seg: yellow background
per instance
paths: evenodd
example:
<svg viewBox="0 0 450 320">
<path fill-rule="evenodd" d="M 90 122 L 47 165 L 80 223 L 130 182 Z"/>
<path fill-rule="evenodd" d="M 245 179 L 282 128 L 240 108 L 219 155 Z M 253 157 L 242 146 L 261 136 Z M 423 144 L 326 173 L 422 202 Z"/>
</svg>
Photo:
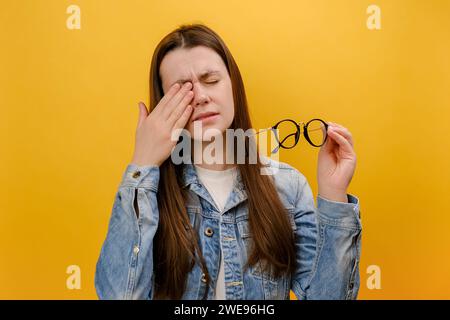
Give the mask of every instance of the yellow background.
<svg viewBox="0 0 450 320">
<path fill-rule="evenodd" d="M 264 128 L 285 117 L 303 121 L 318 117 L 345 125 L 353 133 L 358 163 L 349 191 L 360 198 L 363 223 L 360 299 L 450 299 L 450 204 L 447 197 L 450 177 L 449 163 L 450 63 L 450 2 L 444 0 L 340 1 L 196 1 L 99 1 L 29 1 L 1 1 L 0 20 L 1 49 L 0 54 L 0 182 L 0 298 L 17 299 L 95 299 L 94 272 L 101 244 L 104 239 L 115 193 L 124 170 L 132 155 L 139 100 L 148 101 L 148 78 L 151 55 L 160 39 L 182 23 L 203 22 L 221 35 L 231 50 L 242 72 L 255 128 Z M 281 152 L 280 160 L 292 164 L 306 175 L 316 195 L 317 150 L 302 140 L 296 149 Z M 81 290 L 67 290 L 66 267 L 73 264 L 81 267 Z M 371 3 L 381 7 L 381 31 L 366 28 L 367 8 Z M 67 8 L 72 3 L 81 8 L 81 30 L 66 29 Z M 366 284 L 370 264 L 381 267 L 381 290 L 369 290 Z"/>
</svg>

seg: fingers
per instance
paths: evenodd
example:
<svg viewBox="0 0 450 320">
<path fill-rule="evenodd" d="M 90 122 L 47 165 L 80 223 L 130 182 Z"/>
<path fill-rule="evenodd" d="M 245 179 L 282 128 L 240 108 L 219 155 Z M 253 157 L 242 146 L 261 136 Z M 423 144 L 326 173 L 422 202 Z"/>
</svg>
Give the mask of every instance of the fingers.
<svg viewBox="0 0 450 320">
<path fill-rule="evenodd" d="M 190 117 L 192 113 L 193 109 L 192 105 L 188 105 L 184 110 L 184 111 L 180 117 L 176 120 L 173 130 L 182 129 L 186 126 L 186 124 Z"/>
<path fill-rule="evenodd" d="M 193 92 L 189 91 L 183 98 L 180 103 L 176 107 L 169 116 L 168 121 L 167 119 L 168 123 L 172 128 L 178 119 L 182 116 L 188 105 L 192 100 L 193 96 Z"/>
<path fill-rule="evenodd" d="M 165 95 L 164 95 L 158 103 L 156 107 L 154 108 L 153 112 L 162 112 L 167 104 L 179 90 L 181 86 L 180 85 L 179 83 L 174 83 L 176 84 L 172 85 Z"/>
<path fill-rule="evenodd" d="M 168 119 L 172 113 L 182 101 L 185 96 L 191 92 L 190 89 L 192 88 L 192 84 L 190 82 L 186 82 L 181 88 L 170 100 L 165 106 L 163 112 L 164 118 Z M 193 93 L 192 91 L 191 96 Z"/>
<path fill-rule="evenodd" d="M 352 147 L 354 146 L 353 138 L 349 130 L 341 125 L 331 122 L 327 122 L 328 125 L 329 123 L 329 129 L 331 128 L 347 139 Z"/>
<path fill-rule="evenodd" d="M 353 147 L 349 141 L 334 127 L 330 126 L 328 129 L 328 134 L 339 146 L 344 152 L 353 153 Z"/>
</svg>

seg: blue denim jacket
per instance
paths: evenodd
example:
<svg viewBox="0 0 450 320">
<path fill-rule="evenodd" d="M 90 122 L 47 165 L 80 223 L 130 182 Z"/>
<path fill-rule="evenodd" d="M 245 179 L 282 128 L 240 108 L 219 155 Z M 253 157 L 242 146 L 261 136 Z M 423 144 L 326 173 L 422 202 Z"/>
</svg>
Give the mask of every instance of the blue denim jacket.
<svg viewBox="0 0 450 320">
<path fill-rule="evenodd" d="M 225 205 L 220 223 L 220 214 L 207 190 L 199 181 L 193 164 L 183 164 L 183 188 L 189 189 L 189 200 L 186 206 L 191 224 L 198 232 L 201 248 L 211 279 L 208 299 L 213 299 L 220 259 L 220 245 L 222 245 L 224 264 L 226 299 L 288 299 L 291 289 L 299 299 L 356 299 L 359 288 L 359 266 L 362 228 L 358 197 L 348 194 L 348 203 L 330 201 L 318 196 L 316 209 L 311 189 L 304 175 L 289 164 L 266 158 L 273 172 L 274 181 L 281 200 L 286 207 L 295 237 L 295 246 L 297 250 L 297 271 L 290 277 L 272 278 L 257 266 L 251 267 L 244 272 L 243 267 L 246 261 L 250 242 L 252 236 L 249 232 L 247 197 L 239 172 L 233 189 Z M 102 246 L 95 273 L 95 286 L 99 299 L 153 299 L 153 240 L 158 224 L 159 215 L 156 195 L 158 190 L 159 167 L 128 164 L 115 197 L 106 238 Z M 202 299 L 206 287 L 204 276 L 199 265 L 195 265 L 187 278 L 187 286 L 182 299 Z M 138 218 L 133 205 L 136 195 L 139 212 Z"/>
</svg>

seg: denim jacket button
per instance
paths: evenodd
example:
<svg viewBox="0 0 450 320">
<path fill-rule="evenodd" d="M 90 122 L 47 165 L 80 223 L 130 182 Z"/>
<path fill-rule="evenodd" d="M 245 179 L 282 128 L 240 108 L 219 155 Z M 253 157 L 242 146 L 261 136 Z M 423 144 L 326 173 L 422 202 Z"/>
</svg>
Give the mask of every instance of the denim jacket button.
<svg viewBox="0 0 450 320">
<path fill-rule="evenodd" d="M 134 246 L 133 251 L 136 255 L 139 251 L 139 247 L 138 246 Z"/>
<path fill-rule="evenodd" d="M 205 229 L 205 232 L 206 236 L 210 237 L 212 236 L 214 232 L 213 232 L 212 228 L 208 227 Z"/>
<path fill-rule="evenodd" d="M 134 178 L 138 178 L 140 176 L 141 172 L 139 171 L 135 171 L 132 176 Z"/>
<path fill-rule="evenodd" d="M 205 283 L 206 283 L 206 277 L 205 273 L 202 273 L 201 281 Z"/>
</svg>

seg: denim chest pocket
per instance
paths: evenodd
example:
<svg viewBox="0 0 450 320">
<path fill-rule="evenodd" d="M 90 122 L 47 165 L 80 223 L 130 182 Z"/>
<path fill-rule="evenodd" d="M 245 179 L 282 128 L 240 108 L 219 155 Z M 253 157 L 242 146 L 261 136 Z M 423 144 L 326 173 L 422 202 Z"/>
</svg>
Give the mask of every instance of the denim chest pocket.
<svg viewBox="0 0 450 320">
<path fill-rule="evenodd" d="M 257 263 L 256 265 L 249 267 L 248 271 L 250 272 L 251 276 L 257 280 L 262 281 L 264 290 L 264 299 L 288 299 L 290 288 L 290 281 L 287 277 L 275 278 L 269 273 L 261 270 L 264 269 L 261 263 Z M 237 220 L 237 227 L 245 249 L 246 251 L 246 259 L 249 256 L 253 239 L 250 230 L 248 215 L 246 215 Z M 288 216 L 293 233 L 295 234 L 297 228 L 295 223 L 294 216 L 295 207 L 287 207 Z"/>
<path fill-rule="evenodd" d="M 195 226 L 196 220 L 198 220 L 200 215 L 201 215 L 201 208 L 197 206 L 186 206 L 186 209 L 191 227 L 193 227 L 195 230 Z M 198 221 L 197 221 L 198 224 L 200 222 Z M 188 227 L 190 226 L 185 226 Z"/>
<path fill-rule="evenodd" d="M 242 239 L 247 239 L 252 238 L 250 231 L 250 227 L 249 224 L 248 215 L 243 216 L 239 217 L 241 218 L 237 218 L 237 227 L 240 235 Z M 295 222 L 294 218 L 295 208 L 293 207 L 288 207 L 285 209 L 289 212 L 288 216 L 291 227 L 294 233 L 295 233 L 297 228 Z"/>
<path fill-rule="evenodd" d="M 191 224 L 191 226 L 193 226 L 195 221 L 195 216 L 198 214 L 200 214 L 200 208 L 192 206 L 187 206 L 186 209 L 189 219 L 189 221 Z"/>
</svg>

